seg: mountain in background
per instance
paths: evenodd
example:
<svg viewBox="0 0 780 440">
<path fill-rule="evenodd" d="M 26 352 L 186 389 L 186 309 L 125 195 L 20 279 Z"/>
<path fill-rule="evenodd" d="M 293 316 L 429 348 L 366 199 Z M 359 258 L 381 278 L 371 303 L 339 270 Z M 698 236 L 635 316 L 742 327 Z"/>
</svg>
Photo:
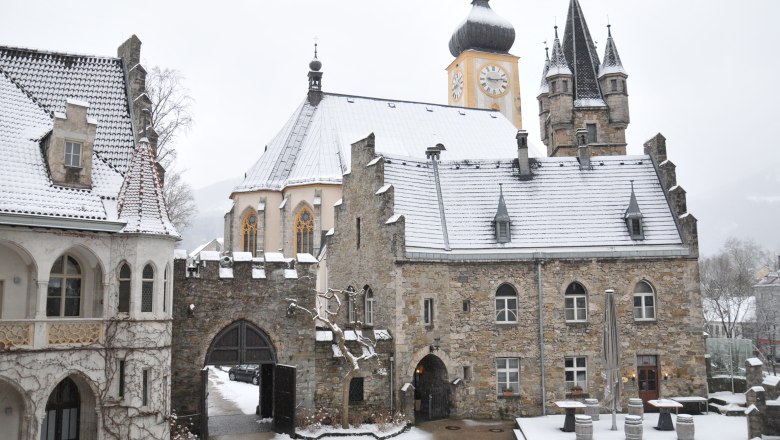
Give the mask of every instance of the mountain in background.
<svg viewBox="0 0 780 440">
<path fill-rule="evenodd" d="M 229 197 L 232 191 L 243 179 L 239 178 L 228 179 L 194 190 L 193 195 L 198 211 L 190 227 L 182 231 L 182 241 L 178 243 L 176 247 L 191 251 L 202 244 L 216 238 L 224 236 L 224 215 L 232 205 L 232 201 Z"/>
</svg>

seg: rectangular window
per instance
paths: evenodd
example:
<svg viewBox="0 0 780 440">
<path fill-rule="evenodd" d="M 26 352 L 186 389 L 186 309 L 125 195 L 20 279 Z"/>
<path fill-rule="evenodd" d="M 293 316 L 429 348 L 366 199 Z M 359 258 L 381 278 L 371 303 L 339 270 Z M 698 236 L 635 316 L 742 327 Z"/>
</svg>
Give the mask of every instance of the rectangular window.
<svg viewBox="0 0 780 440">
<path fill-rule="evenodd" d="M 495 300 L 496 308 L 496 323 L 517 323 L 517 296 L 497 296 Z"/>
<path fill-rule="evenodd" d="M 356 321 L 354 293 L 350 292 L 349 295 L 347 302 L 347 309 L 348 307 L 347 314 L 348 322 L 351 323 L 355 323 Z"/>
<path fill-rule="evenodd" d="M 0 319 L 4 318 L 3 317 L 3 310 L 4 292 L 4 285 L 2 280 L 0 280 Z"/>
<path fill-rule="evenodd" d="M 361 243 L 361 220 L 359 216 L 357 219 L 356 217 L 356 246 L 359 250 Z"/>
<path fill-rule="evenodd" d="M 562 83 L 562 91 L 563 93 L 567 93 L 568 91 L 568 82 L 567 80 L 563 80 Z"/>
<path fill-rule="evenodd" d="M 466 313 L 470 312 L 470 300 L 464 300 L 462 306 L 463 312 L 467 312 Z"/>
<path fill-rule="evenodd" d="M 519 358 L 496 358 L 497 382 L 497 394 L 509 393 L 514 394 L 519 393 L 519 376 L 520 372 L 519 363 Z"/>
<path fill-rule="evenodd" d="M 582 389 L 583 392 L 587 392 L 587 376 L 586 357 L 565 357 L 565 379 L 566 393 L 571 392 L 573 387 L 578 386 Z"/>
<path fill-rule="evenodd" d="M 364 399 L 364 378 L 360 377 L 351 379 L 349 387 L 349 402 L 362 402 Z"/>
<path fill-rule="evenodd" d="M 80 167 L 80 160 L 81 156 L 82 144 L 77 142 L 66 141 L 65 146 L 65 158 L 64 165 L 68 167 Z"/>
<path fill-rule="evenodd" d="M 168 269 L 167 266 L 164 272 L 163 289 L 163 312 L 167 312 L 167 301 L 168 279 Z"/>
<path fill-rule="evenodd" d="M 149 400 L 149 388 L 150 382 L 149 373 L 150 373 L 149 369 L 143 369 L 142 374 L 142 406 L 148 406 Z"/>
<path fill-rule="evenodd" d="M 118 367 L 118 376 L 119 381 L 118 388 L 118 396 L 123 398 L 125 389 L 125 361 L 120 359 Z"/>
<path fill-rule="evenodd" d="M 642 319 L 651 320 L 655 319 L 654 304 L 654 296 L 651 294 L 635 294 L 634 299 L 634 315 L 635 319 L 642 320 Z"/>
<path fill-rule="evenodd" d="M 596 124 L 586 124 L 588 139 L 587 138 L 588 144 L 596 143 L 597 141 L 597 128 Z"/>
<path fill-rule="evenodd" d="M 433 326 L 434 318 L 434 306 L 432 298 L 424 298 L 424 326 Z"/>
<path fill-rule="evenodd" d="M 567 295 L 565 298 L 565 317 L 566 321 L 586 321 L 587 310 L 586 301 L 586 295 Z"/>
<path fill-rule="evenodd" d="M 463 379 L 467 381 L 471 379 L 471 367 L 469 366 L 464 366 L 463 369 Z"/>
<path fill-rule="evenodd" d="M 373 325 L 374 305 L 373 293 L 371 296 L 367 296 L 365 302 L 365 324 L 371 326 Z"/>
<path fill-rule="evenodd" d="M 551 84 L 551 91 L 554 95 L 557 91 L 557 81 L 552 81 Z"/>
<path fill-rule="evenodd" d="M 627 89 L 625 80 L 622 80 L 623 93 L 627 93 Z"/>
<path fill-rule="evenodd" d="M 613 92 L 617 92 L 618 90 L 618 86 L 617 81 L 616 79 L 612 79 L 610 82 L 611 86 L 611 91 Z"/>
</svg>

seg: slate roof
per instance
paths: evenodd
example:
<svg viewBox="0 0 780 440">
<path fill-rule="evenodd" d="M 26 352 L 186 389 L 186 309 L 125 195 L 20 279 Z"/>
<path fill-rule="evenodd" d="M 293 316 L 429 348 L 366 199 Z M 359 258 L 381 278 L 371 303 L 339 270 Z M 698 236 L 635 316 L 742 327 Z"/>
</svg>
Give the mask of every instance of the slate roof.
<svg viewBox="0 0 780 440">
<path fill-rule="evenodd" d="M 351 144 L 373 133 L 383 142 L 377 148 L 384 154 L 424 159 L 426 149 L 440 143 L 446 146 L 447 156 L 454 159 L 466 159 L 477 156 L 492 159 L 517 156 L 516 127 L 501 114 L 492 110 L 471 109 L 431 104 L 324 93 L 321 102 L 315 107 L 304 101 L 276 136 L 269 143 L 266 150 L 255 164 L 249 169 L 243 182 L 235 188 L 234 193 L 261 190 L 280 190 L 288 186 L 313 183 L 326 183 L 341 184 L 342 175 L 350 169 Z M 532 155 L 542 155 L 538 149 L 532 149 Z"/>
<path fill-rule="evenodd" d="M 598 156 L 592 158 L 593 169 L 582 171 L 575 157 L 535 159 L 533 180 L 519 180 L 513 160 L 442 161 L 439 166 L 442 195 L 447 221 L 449 245 L 453 253 L 483 251 L 489 253 L 511 250 L 522 252 L 536 249 L 606 247 L 611 249 L 670 248 L 682 249 L 682 240 L 654 166 L 649 156 Z M 416 161 L 385 156 L 385 184 L 392 184 L 395 192 L 395 217 L 404 215 L 407 252 L 443 252 L 444 246 L 432 164 L 423 160 Z M 631 180 L 634 181 L 636 197 L 642 207 L 645 240 L 631 240 L 623 217 L 630 200 Z M 511 222 L 511 242 L 502 245 L 496 242 L 493 222 L 500 193 L 499 184 L 503 184 L 503 195 Z M 378 137 L 377 148 L 382 140 Z"/>
<path fill-rule="evenodd" d="M 0 153 L 5 158 L 0 163 L 0 212 L 12 224 L 22 218 L 47 218 L 44 223 L 75 220 L 82 221 L 78 228 L 116 231 L 121 229 L 123 220 L 118 215 L 117 205 L 120 189 L 125 181 L 125 173 L 133 162 L 134 140 L 122 59 L 114 58 L 54 53 L 36 50 L 0 46 Z M 53 114 L 64 112 L 67 100 L 77 100 L 89 105 L 87 118 L 97 124 L 92 159 L 92 188 L 79 189 L 56 185 L 51 180 L 41 146 L 41 139 L 53 130 Z M 176 234 L 166 215 L 159 225 L 151 225 L 147 217 L 129 228 L 134 232 Z M 146 162 L 129 175 L 142 176 L 141 180 L 157 179 L 156 167 Z M 134 200 L 139 203 L 148 203 L 147 196 L 153 191 L 144 183 L 144 191 L 126 198 L 126 207 Z M 56 225 L 71 227 L 60 222 Z M 147 229 L 136 226 L 145 225 Z"/>
<path fill-rule="evenodd" d="M 604 75 L 615 73 L 620 73 L 624 74 L 626 73 L 623 66 L 611 33 L 611 24 L 608 27 L 608 37 L 603 62 L 600 67 L 599 72 L 599 78 Z"/>
<path fill-rule="evenodd" d="M 565 57 L 574 76 L 574 105 L 587 107 L 598 106 L 605 106 L 601 89 L 597 78 L 600 62 L 584 16 L 578 0 L 571 0 L 569 7 L 564 35 L 563 50 Z"/>
</svg>

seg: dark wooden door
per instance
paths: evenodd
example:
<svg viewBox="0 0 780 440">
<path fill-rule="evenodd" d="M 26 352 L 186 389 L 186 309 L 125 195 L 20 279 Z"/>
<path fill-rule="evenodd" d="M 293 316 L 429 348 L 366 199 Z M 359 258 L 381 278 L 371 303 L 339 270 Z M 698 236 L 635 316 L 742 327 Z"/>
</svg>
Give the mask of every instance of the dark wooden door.
<svg viewBox="0 0 780 440">
<path fill-rule="evenodd" d="M 641 355 L 637 357 L 638 362 L 637 371 L 637 383 L 639 396 L 642 400 L 644 404 L 644 408 L 645 412 L 656 412 L 657 408 L 647 403 L 650 400 L 656 400 L 659 396 L 659 378 L 657 362 L 657 356 Z"/>
<path fill-rule="evenodd" d="M 42 433 L 41 438 L 45 440 L 79 440 L 80 410 L 80 398 L 78 389 L 75 383 L 67 377 L 56 387 L 50 396 L 46 405 L 46 413 L 42 428 Z"/>
<path fill-rule="evenodd" d="M 295 431 L 296 386 L 296 367 L 281 365 L 276 365 L 274 373 L 273 400 L 273 415 L 275 432 L 295 436 Z"/>
<path fill-rule="evenodd" d="M 208 424 L 208 379 L 209 369 L 204 367 L 201 371 L 201 376 L 200 380 L 201 384 L 201 391 L 200 410 L 201 414 L 200 425 L 200 439 L 205 440 L 209 439 Z"/>
<path fill-rule="evenodd" d="M 260 377 L 259 398 L 260 414 L 262 418 L 269 418 L 273 416 L 273 399 L 274 369 L 274 365 L 269 364 L 265 364 L 260 366 Z"/>
</svg>

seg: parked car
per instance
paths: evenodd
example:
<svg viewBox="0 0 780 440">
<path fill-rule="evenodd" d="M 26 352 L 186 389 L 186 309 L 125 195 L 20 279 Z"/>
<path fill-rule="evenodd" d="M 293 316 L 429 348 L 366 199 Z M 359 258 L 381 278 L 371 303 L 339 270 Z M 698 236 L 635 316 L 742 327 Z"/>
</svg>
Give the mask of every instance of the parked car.
<svg viewBox="0 0 780 440">
<path fill-rule="evenodd" d="M 241 381 L 250 382 L 255 385 L 259 385 L 259 380 L 260 370 L 259 365 L 241 365 L 233 367 L 229 370 L 229 379 L 233 381 Z"/>
</svg>

